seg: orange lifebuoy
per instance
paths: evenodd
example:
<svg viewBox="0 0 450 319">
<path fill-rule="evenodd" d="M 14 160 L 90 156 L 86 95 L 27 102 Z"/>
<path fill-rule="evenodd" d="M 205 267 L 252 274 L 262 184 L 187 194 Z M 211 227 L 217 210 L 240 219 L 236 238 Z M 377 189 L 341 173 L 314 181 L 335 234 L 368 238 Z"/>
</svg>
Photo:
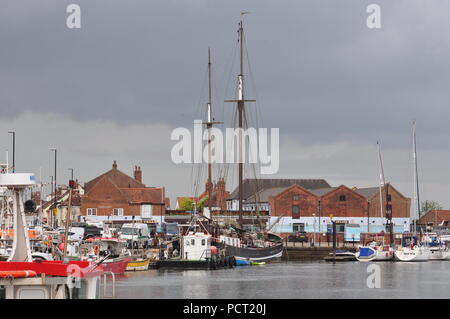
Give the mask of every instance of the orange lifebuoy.
<svg viewBox="0 0 450 319">
<path fill-rule="evenodd" d="M 15 278 L 20 278 L 33 277 L 37 276 L 37 273 L 34 271 L 29 270 L 27 271 L 0 271 L 0 278 L 6 278 L 10 277 Z"/>
</svg>

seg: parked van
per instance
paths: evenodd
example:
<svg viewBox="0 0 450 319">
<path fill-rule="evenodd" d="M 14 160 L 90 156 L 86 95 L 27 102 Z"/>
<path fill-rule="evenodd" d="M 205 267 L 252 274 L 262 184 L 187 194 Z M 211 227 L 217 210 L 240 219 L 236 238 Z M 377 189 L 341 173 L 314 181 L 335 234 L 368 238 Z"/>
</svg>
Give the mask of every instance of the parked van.
<svg viewBox="0 0 450 319">
<path fill-rule="evenodd" d="M 127 246 L 130 248 L 147 248 L 149 245 L 150 233 L 147 225 L 143 223 L 128 223 L 123 225 L 119 233 L 119 237 L 122 239 L 127 240 Z"/>
</svg>

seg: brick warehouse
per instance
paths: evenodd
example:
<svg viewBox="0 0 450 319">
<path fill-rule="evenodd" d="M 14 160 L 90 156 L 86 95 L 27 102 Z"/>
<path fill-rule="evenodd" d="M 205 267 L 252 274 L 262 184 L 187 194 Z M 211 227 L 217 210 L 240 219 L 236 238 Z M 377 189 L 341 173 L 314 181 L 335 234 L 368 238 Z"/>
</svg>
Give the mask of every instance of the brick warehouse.
<svg viewBox="0 0 450 319">
<path fill-rule="evenodd" d="M 385 230 L 385 225 L 384 211 L 386 195 L 386 189 L 382 188 L 383 213 L 380 209 L 380 196 L 378 187 L 356 189 L 342 185 L 338 187 L 331 187 L 308 190 L 296 184 L 282 189 L 278 189 L 277 195 L 269 196 L 268 201 L 270 209 L 270 223 L 278 222 L 272 231 L 283 233 L 289 233 L 297 231 L 314 232 L 320 232 L 324 233 L 328 231 L 331 223 L 330 214 L 332 219 L 341 224 L 351 225 L 356 228 L 358 233 L 364 232 L 377 233 Z M 390 185 L 388 191 L 393 209 L 394 232 L 399 233 L 409 229 L 410 223 L 410 199 L 405 197 Z"/>
<path fill-rule="evenodd" d="M 129 176 L 117 169 L 117 164 L 115 160 L 112 169 L 101 175 L 86 183 L 84 188 L 85 192 L 81 199 L 81 214 L 85 219 L 93 221 L 105 221 L 110 220 L 131 221 L 134 215 L 134 220 L 163 222 L 165 213 L 167 200 L 165 197 L 165 188 L 147 187 L 142 182 L 142 172 L 139 166 L 134 168 L 134 178 Z"/>
</svg>

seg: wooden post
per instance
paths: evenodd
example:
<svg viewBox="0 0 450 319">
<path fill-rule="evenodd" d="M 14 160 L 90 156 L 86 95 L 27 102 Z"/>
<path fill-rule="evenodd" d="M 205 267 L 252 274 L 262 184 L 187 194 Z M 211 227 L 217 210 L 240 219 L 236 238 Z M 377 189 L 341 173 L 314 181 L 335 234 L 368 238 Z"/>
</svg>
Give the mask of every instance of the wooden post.
<svg viewBox="0 0 450 319">
<path fill-rule="evenodd" d="M 336 235 L 336 222 L 334 221 L 332 222 L 333 236 L 333 256 L 335 259 L 336 255 L 336 238 L 337 240 Z"/>
</svg>

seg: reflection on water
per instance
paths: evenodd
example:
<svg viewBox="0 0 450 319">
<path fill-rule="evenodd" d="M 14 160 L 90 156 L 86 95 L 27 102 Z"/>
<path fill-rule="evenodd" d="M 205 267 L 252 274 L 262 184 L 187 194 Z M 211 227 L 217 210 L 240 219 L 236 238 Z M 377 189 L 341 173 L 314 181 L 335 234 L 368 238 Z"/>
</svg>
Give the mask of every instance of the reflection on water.
<svg viewBox="0 0 450 319">
<path fill-rule="evenodd" d="M 188 271 L 172 270 L 151 270 L 144 272 L 131 272 L 117 278 L 116 287 L 117 298 L 146 298 L 150 299 L 167 298 L 183 299 L 198 298 L 211 298 L 215 299 L 230 298 L 236 299 L 271 298 L 450 298 L 450 261 L 429 261 L 431 262 L 415 263 L 383 262 L 377 263 L 381 269 L 381 288 L 368 288 L 366 282 L 369 275 L 367 271 L 368 263 L 350 262 L 333 263 L 321 262 L 289 262 L 267 264 L 263 266 L 249 266 L 211 271 L 193 270 Z"/>
</svg>

